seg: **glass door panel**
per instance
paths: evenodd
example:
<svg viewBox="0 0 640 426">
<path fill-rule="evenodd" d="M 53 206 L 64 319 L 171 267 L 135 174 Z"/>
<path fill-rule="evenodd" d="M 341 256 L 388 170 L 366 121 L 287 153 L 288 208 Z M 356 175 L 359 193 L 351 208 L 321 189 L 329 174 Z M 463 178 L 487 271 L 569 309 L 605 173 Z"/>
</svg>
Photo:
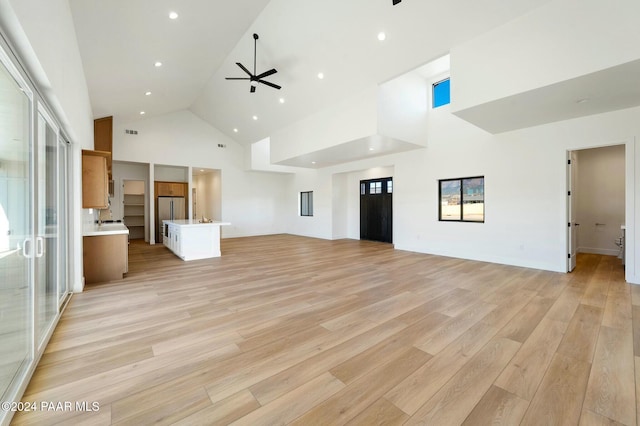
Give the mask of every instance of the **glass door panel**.
<svg viewBox="0 0 640 426">
<path fill-rule="evenodd" d="M 58 195 L 57 186 L 58 160 L 57 156 L 58 148 L 58 141 L 57 132 L 41 111 L 38 115 L 37 140 L 37 174 L 38 178 L 37 193 L 36 234 L 35 242 L 36 290 L 36 332 L 38 347 L 42 344 L 46 334 L 56 317 L 58 308 L 57 258 L 58 248 Z"/>
<path fill-rule="evenodd" d="M 30 161 L 31 145 L 30 123 L 31 99 L 7 70 L 0 55 L 0 401 L 9 401 L 16 386 L 22 381 L 33 358 L 32 344 L 32 295 L 31 258 L 34 248 L 32 223 L 30 219 L 33 215 L 31 200 L 32 196 L 33 180 Z"/>
</svg>

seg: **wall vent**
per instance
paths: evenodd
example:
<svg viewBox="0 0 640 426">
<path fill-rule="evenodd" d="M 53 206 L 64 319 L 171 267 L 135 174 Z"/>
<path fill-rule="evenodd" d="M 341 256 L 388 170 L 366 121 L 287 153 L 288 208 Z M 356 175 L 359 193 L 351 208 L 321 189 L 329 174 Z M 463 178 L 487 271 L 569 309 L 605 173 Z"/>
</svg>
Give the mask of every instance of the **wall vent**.
<svg viewBox="0 0 640 426">
<path fill-rule="evenodd" d="M 136 130 L 132 130 L 126 129 L 125 132 L 127 134 L 137 135 L 138 133 L 138 131 Z"/>
</svg>

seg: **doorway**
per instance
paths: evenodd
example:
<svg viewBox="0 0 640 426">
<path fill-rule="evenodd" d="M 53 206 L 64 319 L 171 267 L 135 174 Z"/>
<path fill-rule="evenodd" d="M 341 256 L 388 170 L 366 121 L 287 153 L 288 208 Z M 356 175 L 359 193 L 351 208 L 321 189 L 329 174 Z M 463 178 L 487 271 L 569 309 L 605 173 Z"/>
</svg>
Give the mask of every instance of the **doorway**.
<svg viewBox="0 0 640 426">
<path fill-rule="evenodd" d="M 613 256 L 619 256 L 620 264 L 624 265 L 622 229 L 625 225 L 626 185 L 626 153 L 625 145 L 612 145 L 603 147 L 575 150 L 568 153 L 567 169 L 568 187 L 568 245 L 569 249 L 567 271 L 571 272 L 576 266 L 577 253 L 589 253 Z"/>
<path fill-rule="evenodd" d="M 123 215 L 124 223 L 129 230 L 129 240 L 145 239 L 145 181 L 141 180 L 123 180 Z"/>
<path fill-rule="evenodd" d="M 392 204 L 393 182 L 391 177 L 360 181 L 360 239 L 392 243 Z"/>
</svg>

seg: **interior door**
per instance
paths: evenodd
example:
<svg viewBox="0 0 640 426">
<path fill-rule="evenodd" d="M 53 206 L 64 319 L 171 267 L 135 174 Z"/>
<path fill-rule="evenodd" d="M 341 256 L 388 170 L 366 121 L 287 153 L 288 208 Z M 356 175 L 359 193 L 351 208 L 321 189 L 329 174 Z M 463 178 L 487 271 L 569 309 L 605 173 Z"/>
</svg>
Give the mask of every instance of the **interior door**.
<svg viewBox="0 0 640 426">
<path fill-rule="evenodd" d="M 360 182 L 360 239 L 378 241 L 392 243 L 392 202 L 393 182 L 391 177 L 369 180 L 364 180 Z"/>
<path fill-rule="evenodd" d="M 576 267 L 577 249 L 577 236 L 579 223 L 576 222 L 576 204 L 575 187 L 577 172 L 577 153 L 571 150 L 568 154 L 567 168 L 568 191 L 567 195 L 568 199 L 567 203 L 568 207 L 568 244 L 569 248 L 567 269 L 569 273 Z"/>
</svg>

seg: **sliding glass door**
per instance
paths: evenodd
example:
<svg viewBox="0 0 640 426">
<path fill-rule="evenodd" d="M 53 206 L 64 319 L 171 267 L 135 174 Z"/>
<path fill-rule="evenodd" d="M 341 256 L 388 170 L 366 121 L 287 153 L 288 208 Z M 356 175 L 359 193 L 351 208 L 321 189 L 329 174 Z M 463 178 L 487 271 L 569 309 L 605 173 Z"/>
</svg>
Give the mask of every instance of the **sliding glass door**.
<svg viewBox="0 0 640 426">
<path fill-rule="evenodd" d="M 58 279 L 57 262 L 59 233 L 58 220 L 58 131 L 45 111 L 39 106 L 38 116 L 37 147 L 37 201 L 35 250 L 36 292 L 35 298 L 37 302 L 36 319 L 37 345 L 41 346 L 58 313 Z"/>
<path fill-rule="evenodd" d="M 33 85 L 10 55 L 0 33 L 0 401 L 9 402 L 19 400 L 60 315 L 60 309 L 68 296 L 69 282 L 69 246 L 68 147 L 54 118 L 38 95 Z M 0 424 L 4 424 L 13 412 L 0 409 Z"/>
<path fill-rule="evenodd" d="M 33 360 L 33 297 L 32 256 L 35 250 L 33 235 L 33 224 L 34 212 L 32 202 L 34 183 L 31 124 L 32 102 L 30 91 L 26 85 L 15 78 L 15 71 L 11 74 L 5 60 L 0 62 L 0 319 L 0 401 L 10 401 L 13 393 L 23 379 Z"/>
</svg>

